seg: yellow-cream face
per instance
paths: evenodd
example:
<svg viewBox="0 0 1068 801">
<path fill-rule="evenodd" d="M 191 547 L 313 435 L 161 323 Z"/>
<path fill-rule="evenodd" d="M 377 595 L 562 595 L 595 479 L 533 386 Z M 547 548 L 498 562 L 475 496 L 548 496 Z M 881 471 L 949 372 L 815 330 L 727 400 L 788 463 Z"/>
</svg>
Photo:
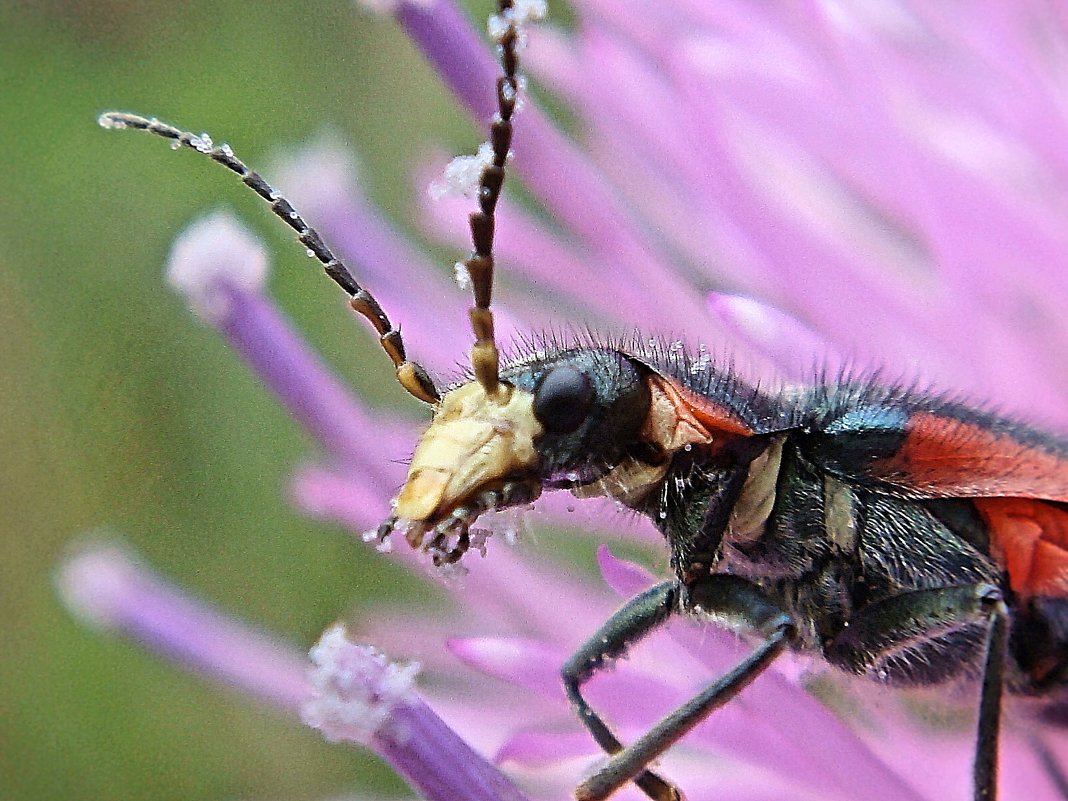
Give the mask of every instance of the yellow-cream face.
<svg viewBox="0 0 1068 801">
<path fill-rule="evenodd" d="M 415 521 L 436 522 L 447 518 L 458 506 L 468 503 L 483 492 L 502 487 L 510 477 L 528 475 L 537 465 L 539 458 L 533 441 L 543 432 L 533 413 L 533 394 L 502 383 L 497 395 L 491 399 L 479 383 L 473 381 L 451 391 L 444 396 L 430 426 L 415 450 L 405 484 L 396 500 L 395 513 L 399 518 Z"/>
</svg>

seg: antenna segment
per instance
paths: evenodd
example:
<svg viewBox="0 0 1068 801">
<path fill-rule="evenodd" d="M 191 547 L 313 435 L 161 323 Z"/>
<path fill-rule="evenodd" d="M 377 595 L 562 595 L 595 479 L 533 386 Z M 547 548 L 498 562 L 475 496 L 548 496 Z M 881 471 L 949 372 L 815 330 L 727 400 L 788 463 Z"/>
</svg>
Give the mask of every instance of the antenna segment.
<svg viewBox="0 0 1068 801">
<path fill-rule="evenodd" d="M 350 306 L 369 321 L 379 336 L 380 345 L 394 364 L 399 383 L 410 395 L 427 404 L 434 405 L 440 400 L 440 394 L 426 370 L 420 364 L 408 360 L 400 331 L 394 327 L 374 296 L 359 285 L 346 265 L 327 247 L 318 233 L 304 221 L 289 201 L 282 196 L 257 173 L 249 169 L 233 152 L 229 145 L 214 146 L 211 137 L 206 134 L 197 135 L 174 127 L 155 119 L 122 112 L 105 112 L 98 120 L 102 127 L 113 129 L 129 128 L 146 131 L 171 141 L 176 149 L 183 146 L 203 154 L 238 175 L 243 183 L 269 204 L 273 213 L 297 233 L 297 238 L 322 265 L 327 275 L 349 295 Z M 492 319 L 489 335 L 492 342 Z"/>
<path fill-rule="evenodd" d="M 491 31 L 495 34 L 503 73 L 496 81 L 498 111 L 490 127 L 491 162 L 482 170 L 477 194 L 479 209 L 471 213 L 469 221 L 474 251 L 464 264 L 472 283 L 475 303 L 469 314 L 475 341 L 471 353 L 471 365 L 476 378 L 490 398 L 499 396 L 499 353 L 494 336 L 494 319 L 491 307 L 494 268 L 493 245 L 495 229 L 495 212 L 505 177 L 505 166 L 509 155 L 513 134 L 512 117 L 515 111 L 519 92 L 518 67 L 518 48 L 522 34 L 518 26 L 521 21 L 511 0 L 498 0 L 498 15 L 491 19 Z"/>
</svg>

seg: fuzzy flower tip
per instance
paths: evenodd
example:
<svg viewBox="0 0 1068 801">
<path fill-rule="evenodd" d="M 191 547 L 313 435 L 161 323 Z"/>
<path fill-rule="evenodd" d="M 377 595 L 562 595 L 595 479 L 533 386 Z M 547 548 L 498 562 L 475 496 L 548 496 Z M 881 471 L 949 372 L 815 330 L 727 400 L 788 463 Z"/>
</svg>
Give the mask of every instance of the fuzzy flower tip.
<svg viewBox="0 0 1068 801">
<path fill-rule="evenodd" d="M 261 243 L 228 212 L 215 212 L 190 225 L 174 244 L 166 269 L 166 277 L 169 284 L 187 298 L 193 310 L 208 322 L 216 323 L 227 316 L 230 310 L 230 291 L 260 292 L 265 285 L 268 272 L 268 259 Z"/>
<path fill-rule="evenodd" d="M 308 675 L 313 694 L 300 710 L 303 722 L 321 731 L 327 740 L 359 743 L 372 748 L 429 801 L 451 801 L 460 797 L 472 801 L 529 801 L 491 764 L 475 752 L 415 694 L 413 686 L 420 667 L 416 662 L 403 665 L 391 661 L 374 647 L 352 643 L 340 623 L 328 629 L 310 653 L 312 667 Z"/>
<path fill-rule="evenodd" d="M 55 575 L 56 588 L 60 597 L 70 612 L 84 623 L 100 629 L 119 628 L 126 617 L 126 605 L 124 601 L 129 587 L 136 581 L 137 565 L 122 548 L 112 545 L 83 548 L 61 564 Z"/>
<path fill-rule="evenodd" d="M 409 734 L 397 729 L 394 711 L 399 704 L 409 704 L 413 700 L 412 688 L 420 667 L 418 663 L 400 664 L 392 662 L 373 646 L 354 644 L 348 638 L 344 626 L 338 624 L 326 630 L 319 641 L 309 652 L 313 667 L 309 673 L 309 681 L 314 689 L 313 696 L 301 709 L 301 718 L 308 725 L 321 731 L 326 739 L 333 742 L 348 741 L 365 744 L 375 735 L 403 741 Z"/>
</svg>

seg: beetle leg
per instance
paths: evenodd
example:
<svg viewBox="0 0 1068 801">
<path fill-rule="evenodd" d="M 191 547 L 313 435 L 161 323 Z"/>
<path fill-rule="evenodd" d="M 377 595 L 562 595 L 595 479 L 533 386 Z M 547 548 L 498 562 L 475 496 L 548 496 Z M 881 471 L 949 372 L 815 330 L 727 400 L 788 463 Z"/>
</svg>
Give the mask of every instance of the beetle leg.
<svg viewBox="0 0 1068 801">
<path fill-rule="evenodd" d="M 727 702 L 761 673 L 785 647 L 794 632 L 792 619 L 750 582 L 731 575 L 712 575 L 704 577 L 683 590 L 676 583 L 661 584 L 634 599 L 613 616 L 564 668 L 565 685 L 583 720 L 600 745 L 613 756 L 603 768 L 577 788 L 575 795 L 579 801 L 594 801 L 605 798 L 628 781 L 633 781 L 655 801 L 682 798 L 678 790 L 647 770 L 647 766 L 712 712 Z M 764 642 L 746 659 L 695 697 L 664 718 L 634 743 L 624 749 L 578 694 L 578 686 L 603 664 L 604 658 L 620 655 L 625 647 L 661 624 L 673 613 L 680 611 L 706 614 L 738 626 L 758 631 L 765 636 Z"/>
<path fill-rule="evenodd" d="M 609 661 L 619 657 L 634 643 L 662 624 L 675 610 L 679 593 L 679 585 L 673 580 L 656 585 L 628 601 L 598 629 L 563 666 L 561 672 L 566 693 L 579 718 L 601 748 L 610 754 L 621 753 L 623 746 L 601 718 L 589 705 L 581 694 L 581 686 Z M 655 801 L 677 801 L 681 796 L 674 786 L 650 771 L 642 769 L 634 773 L 634 782 L 645 794 Z"/>
<path fill-rule="evenodd" d="M 973 766 L 973 782 L 975 801 L 995 801 L 997 794 L 998 742 L 1000 727 L 1001 699 L 1004 683 L 1004 669 L 1008 647 L 1008 615 L 1006 607 L 999 594 L 996 601 L 986 598 L 986 603 L 992 607 L 988 613 L 990 623 L 986 646 L 986 656 L 983 672 L 975 758 Z"/>
<path fill-rule="evenodd" d="M 897 596 L 872 604 L 853 617 L 850 622 L 823 650 L 829 661 L 859 673 L 867 673 L 878 669 L 878 665 L 920 643 L 977 624 L 986 624 L 979 710 L 973 771 L 973 801 L 996 801 L 998 740 L 1004 672 L 1008 641 L 1008 613 L 1000 591 L 994 585 L 982 584 L 920 590 Z"/>
</svg>

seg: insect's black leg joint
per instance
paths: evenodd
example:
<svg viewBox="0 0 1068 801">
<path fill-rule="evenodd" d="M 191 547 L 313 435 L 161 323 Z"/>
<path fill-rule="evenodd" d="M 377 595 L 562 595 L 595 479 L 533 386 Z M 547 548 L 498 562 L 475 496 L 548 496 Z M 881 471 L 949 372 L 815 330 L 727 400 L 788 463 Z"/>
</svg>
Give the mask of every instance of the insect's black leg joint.
<svg viewBox="0 0 1068 801">
<path fill-rule="evenodd" d="M 792 620 L 779 605 L 766 596 L 758 587 L 747 580 L 730 574 L 713 574 L 703 576 L 686 587 L 680 602 L 684 610 L 692 613 L 713 615 L 734 625 L 751 629 L 768 636 L 780 630 L 788 640 L 796 638 L 796 629 Z"/>
<path fill-rule="evenodd" d="M 1001 703 L 1005 678 L 1005 664 L 1008 653 L 1009 628 L 1008 611 L 996 588 L 985 587 L 980 590 L 980 603 L 989 616 L 989 626 L 981 687 L 975 758 L 973 769 L 973 782 L 975 801 L 995 801 L 997 794 L 998 764 L 998 747 L 1001 713 Z"/>
<path fill-rule="evenodd" d="M 993 613 L 999 607 L 1003 607 L 1005 602 L 1004 596 L 1002 590 L 996 586 L 992 585 L 986 585 L 979 588 L 978 593 L 979 603 L 984 611 Z"/>
<path fill-rule="evenodd" d="M 630 646 L 662 624 L 677 610 L 678 585 L 674 582 L 664 582 L 653 587 L 627 602 L 587 640 L 563 666 L 561 673 L 566 694 L 579 718 L 601 748 L 611 754 L 621 751 L 623 746 L 599 715 L 591 708 L 582 695 L 580 687 L 597 672 L 605 668 L 611 661 L 623 655 Z M 648 770 L 641 770 L 632 780 L 649 798 L 661 801 L 678 798 L 678 792 L 672 785 Z"/>
<path fill-rule="evenodd" d="M 742 661 L 691 699 L 664 717 L 644 735 L 625 748 L 615 750 L 610 761 L 576 790 L 576 798 L 591 801 L 605 799 L 625 783 L 633 780 L 651 799 L 677 799 L 679 791 L 647 770 L 647 766 L 710 714 L 732 699 L 758 676 L 782 653 L 794 631 L 794 625 L 789 615 L 766 596 L 757 585 L 730 574 L 714 574 L 679 592 L 679 586 L 659 587 L 635 599 L 608 622 L 598 634 L 605 635 L 598 651 L 576 654 L 576 658 L 610 654 L 609 643 L 626 642 L 612 623 L 622 623 L 623 613 L 629 611 L 631 619 L 626 631 L 640 637 L 667 619 L 670 613 L 704 611 L 713 616 L 763 633 L 764 641 Z M 584 718 L 586 725 L 606 750 L 612 751 L 598 735 L 599 718 Z M 661 783 L 655 787 L 642 783 L 647 775 Z M 572 667 L 597 667 L 588 660 Z M 670 608 L 657 608 L 653 603 L 670 604 Z"/>
</svg>

